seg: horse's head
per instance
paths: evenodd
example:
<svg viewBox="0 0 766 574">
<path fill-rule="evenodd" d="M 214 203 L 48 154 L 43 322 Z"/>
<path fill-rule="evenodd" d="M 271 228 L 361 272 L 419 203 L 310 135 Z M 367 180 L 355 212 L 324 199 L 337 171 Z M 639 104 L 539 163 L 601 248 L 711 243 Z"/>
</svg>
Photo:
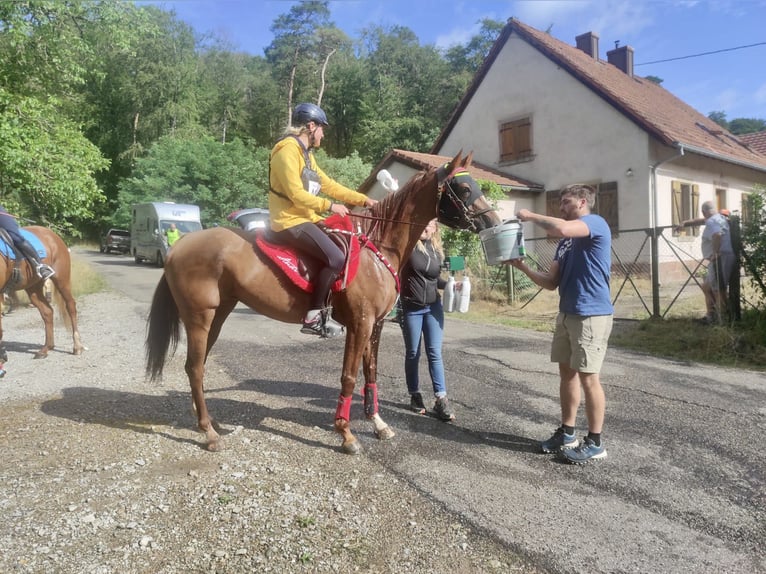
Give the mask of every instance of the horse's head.
<svg viewBox="0 0 766 574">
<path fill-rule="evenodd" d="M 499 216 L 489 203 L 477 183 L 467 170 L 472 161 L 472 152 L 460 161 L 461 151 L 457 156 L 438 170 L 440 198 L 438 208 L 438 218 L 440 222 L 451 228 L 469 230 L 475 233 L 502 223 Z"/>
</svg>

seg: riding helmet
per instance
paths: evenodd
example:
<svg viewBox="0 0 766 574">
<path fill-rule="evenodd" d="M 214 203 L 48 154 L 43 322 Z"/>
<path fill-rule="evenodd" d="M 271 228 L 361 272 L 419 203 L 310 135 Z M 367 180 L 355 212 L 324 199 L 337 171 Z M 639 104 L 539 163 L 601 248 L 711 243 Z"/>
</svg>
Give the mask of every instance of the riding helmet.
<svg viewBox="0 0 766 574">
<path fill-rule="evenodd" d="M 312 103 L 301 103 L 296 106 L 293 111 L 291 123 L 297 126 L 302 126 L 311 121 L 324 126 L 329 126 L 325 112 L 318 106 Z"/>
</svg>

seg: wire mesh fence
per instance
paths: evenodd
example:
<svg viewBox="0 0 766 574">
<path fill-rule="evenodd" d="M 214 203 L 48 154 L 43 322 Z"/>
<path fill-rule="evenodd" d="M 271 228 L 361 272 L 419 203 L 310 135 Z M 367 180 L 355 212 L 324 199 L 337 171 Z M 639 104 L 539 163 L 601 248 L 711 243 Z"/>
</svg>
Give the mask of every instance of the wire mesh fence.
<svg viewBox="0 0 766 574">
<path fill-rule="evenodd" d="M 612 245 L 611 291 L 616 319 L 679 318 L 702 317 L 706 312 L 705 300 L 701 287 L 707 272 L 707 261 L 702 258 L 699 241 L 692 237 L 675 234 L 672 227 L 621 230 L 614 235 Z M 557 292 L 541 289 L 522 272 L 510 266 L 488 266 L 478 257 L 472 257 L 468 260 L 475 297 L 506 304 L 519 316 L 555 315 L 559 298 Z M 543 237 L 526 239 L 527 262 L 531 267 L 546 270 L 550 268 L 558 241 Z M 749 280 L 738 265 L 729 288 L 736 297 L 730 297 L 728 317 L 739 316 L 740 301 L 748 299 L 739 295 L 747 292 Z M 732 226 L 738 225 L 738 221 L 732 221 Z"/>
</svg>

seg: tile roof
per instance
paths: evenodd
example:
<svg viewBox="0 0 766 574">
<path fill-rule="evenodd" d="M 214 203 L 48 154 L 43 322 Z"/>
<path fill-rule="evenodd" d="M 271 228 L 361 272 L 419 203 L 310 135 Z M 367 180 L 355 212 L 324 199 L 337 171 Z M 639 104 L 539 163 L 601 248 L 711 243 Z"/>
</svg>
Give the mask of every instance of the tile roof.
<svg viewBox="0 0 766 574">
<path fill-rule="evenodd" d="M 399 149 L 392 149 L 374 169 L 371 174 L 359 188 L 364 193 L 371 187 L 379 170 L 387 167 L 396 161 L 418 170 L 432 168 L 437 168 L 452 160 L 453 156 L 446 156 L 415 152 Z M 536 183 L 503 173 L 474 161 L 469 170 L 474 179 L 486 180 L 497 184 L 503 188 L 509 188 L 516 191 L 544 191 L 544 186 Z"/>
<path fill-rule="evenodd" d="M 765 156 L 766 156 L 766 130 L 762 131 L 738 136 L 740 140 L 750 147 L 753 150 Z"/>
<path fill-rule="evenodd" d="M 766 172 L 766 157 L 752 150 L 736 137 L 659 85 L 638 76 L 630 76 L 608 62 L 596 59 L 577 48 L 523 23 L 511 17 L 475 77 L 472 84 L 434 145 L 433 150 L 438 151 L 510 36 L 516 34 L 538 50 L 556 64 L 563 68 L 643 129 L 664 144 L 676 147 L 682 146 L 689 152 L 716 158 Z"/>
</svg>

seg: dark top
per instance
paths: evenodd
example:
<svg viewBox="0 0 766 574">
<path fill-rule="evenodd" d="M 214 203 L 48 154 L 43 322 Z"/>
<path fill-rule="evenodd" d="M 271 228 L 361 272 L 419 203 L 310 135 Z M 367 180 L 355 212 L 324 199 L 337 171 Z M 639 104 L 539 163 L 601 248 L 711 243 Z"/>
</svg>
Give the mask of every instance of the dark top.
<svg viewBox="0 0 766 574">
<path fill-rule="evenodd" d="M 434 249 L 430 240 L 421 241 L 425 248 L 425 253 L 416 247 L 401 272 L 401 299 L 406 305 L 410 305 L 423 307 L 435 302 L 439 299 L 438 289 L 443 289 L 447 282 L 439 277 L 443 259 Z"/>
</svg>

